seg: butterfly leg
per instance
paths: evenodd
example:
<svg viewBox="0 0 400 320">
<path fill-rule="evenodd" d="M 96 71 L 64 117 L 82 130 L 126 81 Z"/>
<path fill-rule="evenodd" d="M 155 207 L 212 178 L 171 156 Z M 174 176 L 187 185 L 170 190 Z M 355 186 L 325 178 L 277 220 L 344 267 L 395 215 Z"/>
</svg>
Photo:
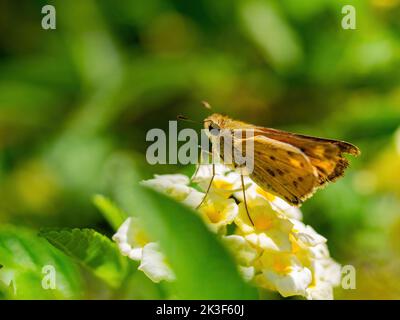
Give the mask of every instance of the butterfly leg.
<svg viewBox="0 0 400 320">
<path fill-rule="evenodd" d="M 243 191 L 244 203 L 247 215 L 252 225 L 254 226 L 254 224 L 249 212 L 247 204 L 247 202 L 245 188 L 243 174 L 241 174 L 241 179 L 242 189 Z"/>
<path fill-rule="evenodd" d="M 212 176 L 209 184 L 205 195 L 200 203 L 196 208 L 196 209 L 200 208 L 202 204 L 203 204 L 206 199 L 207 196 L 209 192 L 213 181 L 215 176 L 215 164 L 212 164 Z"/>
</svg>

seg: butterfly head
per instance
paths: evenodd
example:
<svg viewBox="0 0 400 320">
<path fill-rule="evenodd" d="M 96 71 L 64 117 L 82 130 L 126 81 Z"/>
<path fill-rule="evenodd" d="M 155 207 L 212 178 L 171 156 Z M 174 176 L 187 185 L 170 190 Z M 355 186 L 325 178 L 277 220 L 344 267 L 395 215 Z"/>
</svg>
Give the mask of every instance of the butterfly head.
<svg viewBox="0 0 400 320">
<path fill-rule="evenodd" d="M 204 120 L 204 128 L 209 131 L 211 135 L 215 136 L 219 135 L 221 130 L 225 128 L 226 128 L 226 122 L 229 118 L 220 114 L 215 113 L 208 117 Z"/>
</svg>

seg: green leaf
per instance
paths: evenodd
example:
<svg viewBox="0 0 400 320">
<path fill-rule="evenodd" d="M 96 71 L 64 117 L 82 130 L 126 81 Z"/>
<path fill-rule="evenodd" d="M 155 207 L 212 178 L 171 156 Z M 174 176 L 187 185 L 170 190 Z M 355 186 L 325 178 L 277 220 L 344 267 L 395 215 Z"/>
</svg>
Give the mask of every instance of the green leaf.
<svg viewBox="0 0 400 320">
<path fill-rule="evenodd" d="M 112 201 L 105 197 L 101 195 L 95 195 L 93 198 L 93 202 L 103 215 L 107 222 L 112 226 L 114 230 L 117 230 L 122 223 L 124 222 L 127 217 L 126 213 L 125 213 L 116 206 Z"/>
<path fill-rule="evenodd" d="M 245 283 L 239 274 L 235 262 L 215 236 L 210 232 L 195 212 L 163 195 L 142 187 L 132 181 L 134 170 L 130 169 L 131 174 L 126 174 L 127 170 L 117 178 L 118 180 L 114 187 L 117 199 L 125 211 L 135 215 L 142 219 L 144 226 L 150 237 L 159 241 L 161 248 L 165 254 L 176 276 L 175 286 L 179 298 L 184 299 L 257 299 L 256 289 Z"/>
<path fill-rule="evenodd" d="M 78 299 L 82 297 L 82 280 L 78 269 L 75 264 L 71 259 L 52 247 L 49 243 L 40 238 L 32 231 L 28 229 L 12 226 L 4 225 L 0 227 L 0 262 L 3 266 L 0 270 L 0 296 L 10 299 Z M 42 282 L 48 274 L 43 267 L 50 266 L 54 267 L 55 275 L 55 289 L 43 289 Z"/>
<path fill-rule="evenodd" d="M 126 275 L 128 270 L 128 262 L 126 258 L 121 255 L 115 243 L 106 237 L 92 229 L 63 229 L 59 230 L 41 230 L 40 236 L 45 237 L 49 242 L 62 251 L 93 271 L 95 275 L 102 279 L 113 287 L 119 287 L 122 281 Z"/>
</svg>

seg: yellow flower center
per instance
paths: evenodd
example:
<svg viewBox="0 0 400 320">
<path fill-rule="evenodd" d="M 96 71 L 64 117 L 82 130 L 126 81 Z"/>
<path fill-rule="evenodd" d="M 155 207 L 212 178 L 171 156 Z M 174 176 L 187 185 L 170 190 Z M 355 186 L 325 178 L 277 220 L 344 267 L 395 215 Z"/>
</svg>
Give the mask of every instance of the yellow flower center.
<svg viewBox="0 0 400 320">
<path fill-rule="evenodd" d="M 292 245 L 292 252 L 295 253 L 299 253 L 301 251 L 301 247 L 298 244 L 296 240 L 292 234 L 290 234 L 289 237 L 290 240 Z"/>
<path fill-rule="evenodd" d="M 254 224 L 256 229 L 261 230 L 266 230 L 270 229 L 273 225 L 273 220 L 267 217 L 263 216 L 255 216 L 253 219 Z"/>
<path fill-rule="evenodd" d="M 212 223 L 216 223 L 220 221 L 221 219 L 221 214 L 220 210 L 218 210 L 213 206 L 207 206 L 201 211 L 203 211 L 210 221 Z"/>
<path fill-rule="evenodd" d="M 143 247 L 145 245 L 150 242 L 150 241 L 146 234 L 142 231 L 138 231 L 135 235 L 135 241 L 138 245 Z"/>
<path fill-rule="evenodd" d="M 291 267 L 283 257 L 277 257 L 274 259 L 273 268 L 277 273 L 286 274 L 290 272 L 291 271 Z"/>
<path fill-rule="evenodd" d="M 228 190 L 232 189 L 232 183 L 226 181 L 222 179 L 221 180 L 215 179 L 213 182 L 213 188 L 219 189 Z"/>
<path fill-rule="evenodd" d="M 256 190 L 256 192 L 264 197 L 269 201 L 273 201 L 275 198 L 275 196 L 270 193 L 266 192 L 266 191 L 259 187 L 257 187 Z"/>
</svg>

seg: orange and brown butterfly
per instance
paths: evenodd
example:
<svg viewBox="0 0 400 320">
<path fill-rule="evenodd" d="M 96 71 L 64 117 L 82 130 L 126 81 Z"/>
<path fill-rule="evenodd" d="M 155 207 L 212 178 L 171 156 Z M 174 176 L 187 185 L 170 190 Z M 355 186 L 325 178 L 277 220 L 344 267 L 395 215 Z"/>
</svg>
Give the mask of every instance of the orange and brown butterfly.
<svg viewBox="0 0 400 320">
<path fill-rule="evenodd" d="M 204 119 L 204 126 L 206 130 L 214 130 L 218 135 L 210 136 L 211 142 L 222 139 L 222 135 L 218 136 L 219 131 L 249 130 L 253 131 L 254 155 L 254 167 L 249 177 L 260 187 L 264 190 L 286 200 L 290 204 L 298 206 L 312 195 L 317 189 L 342 176 L 349 163 L 344 154 L 357 156 L 361 153 L 357 147 L 349 143 L 336 140 L 320 138 L 287 132 L 279 130 L 252 125 L 241 121 L 237 121 L 223 115 L 216 113 Z M 234 149 L 242 145 L 240 150 L 244 150 L 243 145 L 246 139 L 239 139 L 232 137 Z M 225 157 L 222 150 L 221 158 Z"/>
</svg>

